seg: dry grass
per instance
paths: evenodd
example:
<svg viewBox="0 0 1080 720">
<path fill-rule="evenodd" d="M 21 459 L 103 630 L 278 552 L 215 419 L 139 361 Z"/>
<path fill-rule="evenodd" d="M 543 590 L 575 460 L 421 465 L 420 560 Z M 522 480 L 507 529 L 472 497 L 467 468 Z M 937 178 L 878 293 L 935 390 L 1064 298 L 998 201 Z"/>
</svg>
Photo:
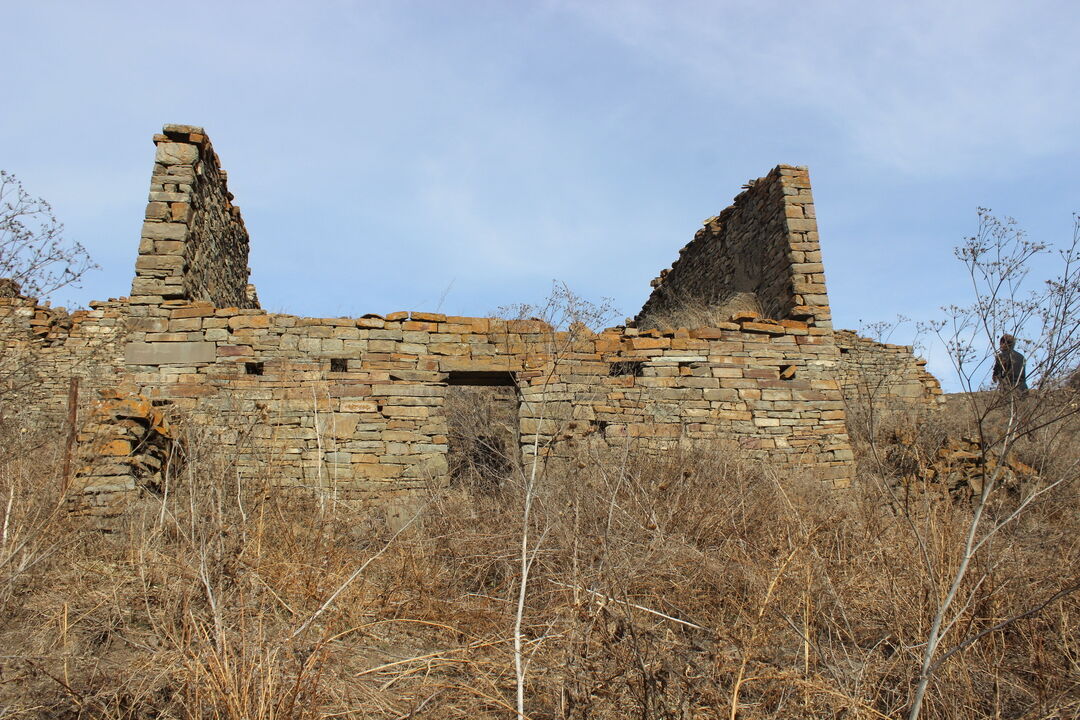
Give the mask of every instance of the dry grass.
<svg viewBox="0 0 1080 720">
<path fill-rule="evenodd" d="M 752 313 L 759 317 L 768 316 L 758 296 L 752 292 L 736 292 L 719 301 L 710 303 L 698 298 L 680 298 L 678 303 L 638 319 L 636 326 L 642 329 L 656 329 L 669 332 L 682 328 L 716 327 L 720 323 L 730 322 L 735 313 L 745 312 Z"/>
<path fill-rule="evenodd" d="M 425 497 L 418 520 L 398 533 L 386 526 L 378 506 L 360 499 L 331 506 L 316 497 L 278 492 L 252 481 L 239 485 L 225 461 L 196 456 L 163 509 L 158 498 L 144 502 L 113 537 L 86 533 L 64 515 L 54 459 L 40 452 L 10 454 L 0 469 L 0 507 L 6 507 L 0 562 L 2 637 L 0 712 L 4 717 L 67 718 L 513 718 L 513 628 L 522 512 L 519 485 L 509 479 L 498 492 L 454 489 Z M 576 468 L 543 476 L 532 517 L 539 548 L 526 598 L 527 712 L 531 718 L 900 718 L 910 699 L 927 625 L 970 512 L 964 503 L 925 501 L 911 513 L 935 572 L 922 563 L 911 525 L 889 508 L 878 480 L 888 464 L 867 468 L 858 490 L 830 494 L 719 452 L 629 458 L 619 465 L 582 456 Z M 1080 711 L 1080 596 L 1061 597 L 1032 615 L 992 631 L 943 662 L 931 687 L 924 718 L 1075 718 Z M 1076 484 L 1068 485 L 1036 508 L 985 551 L 967 589 L 972 598 L 944 646 L 953 646 L 1033 607 L 1076 579 L 1080 563 Z"/>
</svg>

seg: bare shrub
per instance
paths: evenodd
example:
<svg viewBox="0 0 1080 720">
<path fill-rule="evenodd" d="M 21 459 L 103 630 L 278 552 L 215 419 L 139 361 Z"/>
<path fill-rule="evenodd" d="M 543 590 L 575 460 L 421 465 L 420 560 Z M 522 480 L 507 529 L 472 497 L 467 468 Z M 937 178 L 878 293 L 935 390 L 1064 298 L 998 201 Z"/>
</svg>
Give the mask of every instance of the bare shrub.
<svg viewBox="0 0 1080 720">
<path fill-rule="evenodd" d="M 48 202 L 30 195 L 19 180 L 11 173 L 0 169 L 0 280 L 0 297 L 14 297 L 21 295 L 43 298 L 64 287 L 78 283 L 86 272 L 95 267 L 83 245 L 64 237 L 62 224 L 56 219 Z"/>
</svg>

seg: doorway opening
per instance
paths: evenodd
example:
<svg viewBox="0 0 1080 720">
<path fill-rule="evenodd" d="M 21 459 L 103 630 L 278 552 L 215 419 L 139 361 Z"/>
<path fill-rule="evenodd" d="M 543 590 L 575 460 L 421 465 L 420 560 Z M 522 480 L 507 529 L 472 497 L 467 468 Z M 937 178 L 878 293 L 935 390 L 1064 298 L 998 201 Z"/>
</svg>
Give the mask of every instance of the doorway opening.
<svg viewBox="0 0 1080 720">
<path fill-rule="evenodd" d="M 519 432 L 519 401 L 515 376 L 509 372 L 485 372 L 464 371 L 448 373 L 447 381 L 448 386 L 444 410 L 447 418 L 448 464 L 451 485 L 466 488 L 488 494 L 497 492 L 520 465 Z"/>
</svg>

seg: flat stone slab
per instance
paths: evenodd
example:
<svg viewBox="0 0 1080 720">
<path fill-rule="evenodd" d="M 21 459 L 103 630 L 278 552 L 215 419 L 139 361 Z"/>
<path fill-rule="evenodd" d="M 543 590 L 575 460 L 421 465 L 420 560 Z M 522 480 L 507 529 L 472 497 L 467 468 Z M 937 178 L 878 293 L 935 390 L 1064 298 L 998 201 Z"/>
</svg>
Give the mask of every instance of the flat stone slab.
<svg viewBox="0 0 1080 720">
<path fill-rule="evenodd" d="M 652 365 L 659 365 L 685 363 L 692 362 L 703 363 L 708 361 L 708 356 L 656 356 L 648 360 L 645 364 Z"/>
<path fill-rule="evenodd" d="M 211 342 L 158 342 L 154 343 L 138 342 L 130 342 L 125 349 L 125 362 L 130 365 L 167 365 L 172 364 L 187 365 L 199 363 L 211 363 L 216 361 L 216 344 Z"/>
</svg>

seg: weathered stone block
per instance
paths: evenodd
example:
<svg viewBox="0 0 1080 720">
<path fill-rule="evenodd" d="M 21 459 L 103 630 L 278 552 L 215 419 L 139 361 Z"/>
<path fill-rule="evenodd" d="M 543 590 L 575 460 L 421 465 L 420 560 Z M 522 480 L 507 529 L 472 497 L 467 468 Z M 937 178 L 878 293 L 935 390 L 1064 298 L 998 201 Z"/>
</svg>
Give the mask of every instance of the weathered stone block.
<svg viewBox="0 0 1080 720">
<path fill-rule="evenodd" d="M 194 145 L 183 143 L 162 142 L 157 145 L 155 156 L 155 162 L 165 165 L 186 164 L 192 164 L 198 160 L 199 154 L 198 147 Z"/>
<path fill-rule="evenodd" d="M 187 234 L 188 228 L 186 224 L 165 222 L 144 222 L 142 229 L 142 237 L 147 239 L 158 240 L 172 240 L 177 241 L 184 240 Z"/>
<path fill-rule="evenodd" d="M 245 328 L 269 328 L 269 315 L 242 315 L 229 318 L 228 323 L 229 328 L 234 331 Z"/>
<path fill-rule="evenodd" d="M 343 439 L 353 438 L 360 416 L 352 413 L 330 413 L 319 413 L 317 420 L 316 427 L 321 435 L 328 438 Z"/>
<path fill-rule="evenodd" d="M 174 342 L 160 343 L 132 342 L 125 345 L 124 356 L 125 362 L 130 365 L 188 365 L 214 362 L 217 355 L 217 349 L 215 344 L 210 342 Z"/>
</svg>

